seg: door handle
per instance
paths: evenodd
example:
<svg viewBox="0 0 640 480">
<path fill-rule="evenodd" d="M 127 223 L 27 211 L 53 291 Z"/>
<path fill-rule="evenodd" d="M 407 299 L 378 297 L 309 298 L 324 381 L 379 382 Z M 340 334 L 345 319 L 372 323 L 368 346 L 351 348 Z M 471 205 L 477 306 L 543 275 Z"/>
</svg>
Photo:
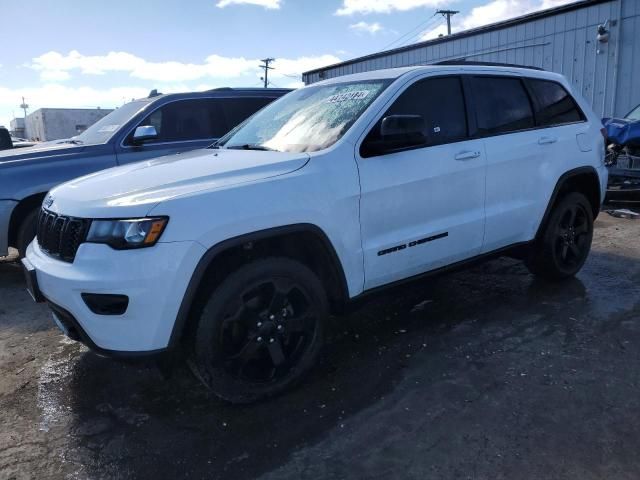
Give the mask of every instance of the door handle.
<svg viewBox="0 0 640 480">
<path fill-rule="evenodd" d="M 540 145 L 547 144 L 551 144 L 556 142 L 558 138 L 554 137 L 540 137 L 538 141 L 538 142 Z"/>
<path fill-rule="evenodd" d="M 477 151 L 463 151 L 455 155 L 455 159 L 458 160 L 467 160 L 479 157 L 481 152 Z"/>
</svg>

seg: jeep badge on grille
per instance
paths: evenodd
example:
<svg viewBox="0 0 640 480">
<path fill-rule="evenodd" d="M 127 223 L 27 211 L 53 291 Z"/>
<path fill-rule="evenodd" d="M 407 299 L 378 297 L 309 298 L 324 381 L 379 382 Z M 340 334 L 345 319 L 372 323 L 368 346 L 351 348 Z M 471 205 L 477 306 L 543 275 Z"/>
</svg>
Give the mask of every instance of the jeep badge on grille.
<svg viewBox="0 0 640 480">
<path fill-rule="evenodd" d="M 43 203 L 43 204 L 45 208 L 49 208 L 53 205 L 54 201 L 54 198 L 50 195 L 48 195 L 45 199 Z"/>
</svg>

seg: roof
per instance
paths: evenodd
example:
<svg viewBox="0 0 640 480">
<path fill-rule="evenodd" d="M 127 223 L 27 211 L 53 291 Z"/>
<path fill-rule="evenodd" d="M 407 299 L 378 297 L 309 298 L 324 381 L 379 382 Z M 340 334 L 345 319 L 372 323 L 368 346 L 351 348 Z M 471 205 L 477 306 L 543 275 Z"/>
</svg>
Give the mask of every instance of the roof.
<svg viewBox="0 0 640 480">
<path fill-rule="evenodd" d="M 574 3 L 538 11 L 503 21 L 467 30 L 438 38 L 396 48 L 359 57 L 327 66 L 314 69 L 303 73 L 303 78 L 308 75 L 339 67 L 379 58 L 394 54 L 413 50 L 419 48 L 440 44 L 474 35 L 517 25 L 571 11 L 602 3 L 610 2 L 612 0 L 582 0 Z"/>
<path fill-rule="evenodd" d="M 146 97 L 139 100 L 154 100 L 159 98 L 174 97 L 224 97 L 247 96 L 255 96 L 259 97 L 266 96 L 271 96 L 275 95 L 280 96 L 289 92 L 293 89 L 281 88 L 241 88 L 224 87 L 196 92 L 187 92 L 163 94 L 157 94 L 156 96 Z"/>
</svg>

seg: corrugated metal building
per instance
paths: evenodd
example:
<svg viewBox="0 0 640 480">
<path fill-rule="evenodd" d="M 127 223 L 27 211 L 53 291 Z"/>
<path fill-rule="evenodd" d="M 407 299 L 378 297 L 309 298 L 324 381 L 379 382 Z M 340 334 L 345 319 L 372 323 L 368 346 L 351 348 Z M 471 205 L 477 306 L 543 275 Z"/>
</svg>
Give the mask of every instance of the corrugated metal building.
<svg viewBox="0 0 640 480">
<path fill-rule="evenodd" d="M 421 65 L 447 60 L 460 60 L 507 63 L 539 67 L 564 74 L 600 116 L 624 115 L 640 102 L 640 0 L 586 0 L 530 14 L 502 22 L 399 48 L 358 58 L 304 73 L 303 80 L 306 84 L 347 74 L 386 68 Z M 598 38 L 599 25 L 604 25 L 609 34 Z"/>
</svg>

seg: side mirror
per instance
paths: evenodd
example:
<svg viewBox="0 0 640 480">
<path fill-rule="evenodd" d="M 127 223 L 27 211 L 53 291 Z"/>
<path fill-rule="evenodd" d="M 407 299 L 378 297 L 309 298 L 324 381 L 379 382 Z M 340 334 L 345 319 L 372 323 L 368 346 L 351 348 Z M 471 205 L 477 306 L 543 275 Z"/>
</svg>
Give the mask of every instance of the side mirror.
<svg viewBox="0 0 640 480">
<path fill-rule="evenodd" d="M 380 133 L 383 139 L 388 138 L 398 139 L 398 137 L 411 138 L 416 138 L 420 137 L 424 142 L 425 138 L 423 132 L 425 128 L 424 118 L 420 115 L 390 115 L 382 119 L 380 130 Z"/>
<path fill-rule="evenodd" d="M 139 145 L 147 141 L 157 139 L 158 135 L 155 127 L 150 125 L 146 126 L 138 126 L 135 130 L 132 139 L 132 143 Z"/>
</svg>

